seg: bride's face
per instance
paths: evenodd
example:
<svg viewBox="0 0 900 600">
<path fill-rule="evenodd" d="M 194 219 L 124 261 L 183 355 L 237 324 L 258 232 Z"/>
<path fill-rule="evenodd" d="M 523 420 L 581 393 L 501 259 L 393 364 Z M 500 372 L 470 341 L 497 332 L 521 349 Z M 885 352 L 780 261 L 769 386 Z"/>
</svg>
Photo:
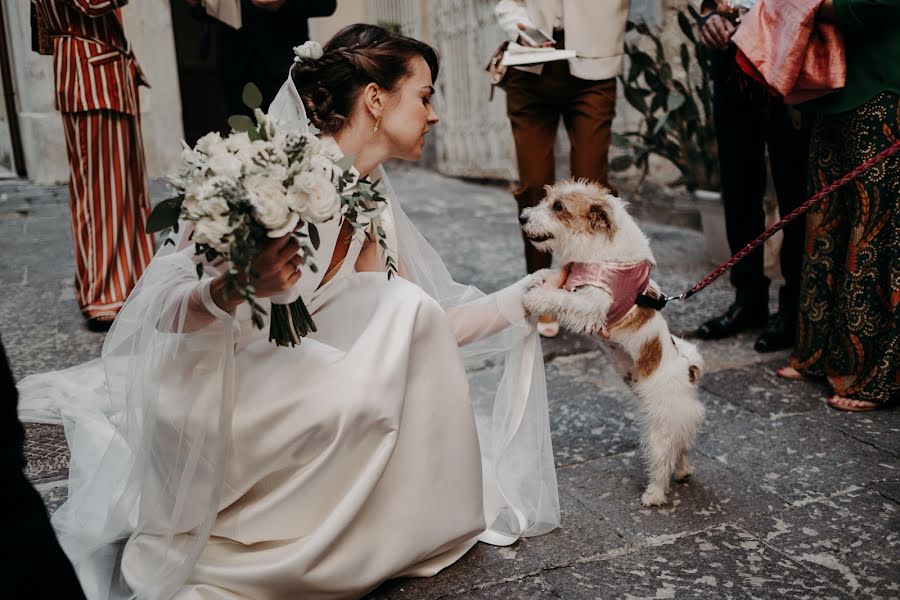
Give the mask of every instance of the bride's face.
<svg viewBox="0 0 900 600">
<path fill-rule="evenodd" d="M 403 79 L 396 89 L 387 95 L 379 131 L 387 141 L 390 155 L 392 157 L 415 161 L 421 158 L 425 142 L 425 137 L 431 126 L 440 121 L 432 106 L 431 100 L 434 90 L 432 85 L 431 72 L 426 62 L 421 58 L 415 57 L 410 64 L 410 75 Z"/>
</svg>

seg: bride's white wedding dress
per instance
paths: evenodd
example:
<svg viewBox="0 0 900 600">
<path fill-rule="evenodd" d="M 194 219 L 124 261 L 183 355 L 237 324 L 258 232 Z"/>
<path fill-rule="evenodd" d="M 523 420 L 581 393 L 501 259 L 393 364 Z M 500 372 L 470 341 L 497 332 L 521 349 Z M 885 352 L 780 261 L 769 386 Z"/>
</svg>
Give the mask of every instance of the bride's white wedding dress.
<svg viewBox="0 0 900 600">
<path fill-rule="evenodd" d="M 520 304 L 531 282 L 529 278 L 489 296 L 452 282 L 436 253 L 410 224 L 391 191 L 389 207 L 379 220 L 388 237 L 388 249 L 398 260 L 404 277 L 388 279 L 384 272 L 357 272 L 355 267 L 365 236 L 355 234 L 343 263 L 329 281 L 305 268 L 299 284 L 319 330 L 294 348 L 275 347 L 252 323 L 245 305 L 232 316 L 218 308 L 209 297 L 209 283 L 221 268 L 206 264 L 204 277 L 198 282 L 192 248 L 161 250 L 108 334 L 102 362 L 21 382 L 23 418 L 62 415 L 71 449 L 70 500 L 54 515 L 54 524 L 90 598 L 266 599 L 359 597 L 393 576 L 430 576 L 458 559 L 479 540 L 500 545 L 556 528 L 559 514 L 539 341 Z M 323 225 L 318 264 L 327 264 L 341 227 L 337 222 Z M 470 399 L 466 364 L 479 368 L 481 394 Z"/>
</svg>

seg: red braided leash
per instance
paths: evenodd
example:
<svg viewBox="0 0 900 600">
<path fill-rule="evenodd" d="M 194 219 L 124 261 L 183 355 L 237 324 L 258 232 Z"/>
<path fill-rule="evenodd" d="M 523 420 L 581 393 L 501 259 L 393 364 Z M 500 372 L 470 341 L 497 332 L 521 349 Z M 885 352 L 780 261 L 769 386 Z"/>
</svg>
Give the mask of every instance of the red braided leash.
<svg viewBox="0 0 900 600">
<path fill-rule="evenodd" d="M 682 300 L 688 298 L 705 288 L 753 251 L 769 238 L 780 230 L 788 223 L 804 213 L 812 206 L 817 203 L 824 197 L 856 178 L 861 174 L 894 154 L 900 152 L 900 139 L 889 147 L 872 158 L 867 160 L 852 171 L 824 188 L 775 224 L 702 280 L 681 295 L 665 298 L 662 304 L 669 300 Z"/>
</svg>

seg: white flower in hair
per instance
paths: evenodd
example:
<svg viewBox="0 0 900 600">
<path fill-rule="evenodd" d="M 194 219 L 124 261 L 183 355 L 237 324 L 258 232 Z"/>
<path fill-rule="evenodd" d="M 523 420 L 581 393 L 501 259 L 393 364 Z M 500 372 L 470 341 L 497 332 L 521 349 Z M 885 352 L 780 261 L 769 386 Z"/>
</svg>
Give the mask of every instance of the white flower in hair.
<svg viewBox="0 0 900 600">
<path fill-rule="evenodd" d="M 323 56 L 323 50 L 321 45 L 317 41 L 310 40 L 299 46 L 293 48 L 295 55 L 294 62 L 301 62 L 305 60 L 317 60 Z"/>
</svg>

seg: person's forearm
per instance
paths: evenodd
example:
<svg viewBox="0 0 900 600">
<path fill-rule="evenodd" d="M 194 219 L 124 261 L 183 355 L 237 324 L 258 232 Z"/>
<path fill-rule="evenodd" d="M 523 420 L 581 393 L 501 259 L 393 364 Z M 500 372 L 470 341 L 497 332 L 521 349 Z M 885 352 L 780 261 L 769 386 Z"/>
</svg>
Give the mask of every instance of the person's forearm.
<svg viewBox="0 0 900 600">
<path fill-rule="evenodd" d="M 76 9 L 90 17 L 94 18 L 99 17 L 112 12 L 128 3 L 128 0 L 70 0 L 70 4 Z"/>
<path fill-rule="evenodd" d="M 214 279 L 210 286 L 210 295 L 214 303 L 225 312 L 229 313 L 233 313 L 239 305 L 243 302 L 243 298 L 240 297 L 235 290 L 228 290 L 224 275 L 220 275 Z"/>
</svg>

